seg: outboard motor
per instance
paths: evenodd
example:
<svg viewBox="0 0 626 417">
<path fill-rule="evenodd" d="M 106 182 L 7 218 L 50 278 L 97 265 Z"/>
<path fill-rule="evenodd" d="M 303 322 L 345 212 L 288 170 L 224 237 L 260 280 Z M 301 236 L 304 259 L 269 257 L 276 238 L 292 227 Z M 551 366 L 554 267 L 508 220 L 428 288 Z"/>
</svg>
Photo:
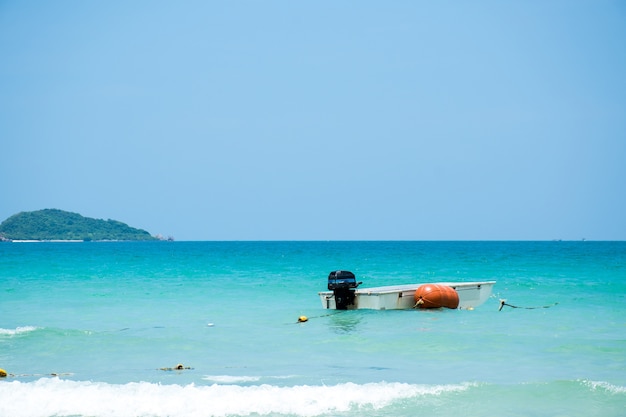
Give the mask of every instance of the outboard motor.
<svg viewBox="0 0 626 417">
<path fill-rule="evenodd" d="M 341 310 L 346 310 L 349 305 L 354 305 L 355 294 L 355 290 L 362 282 L 356 282 L 355 275 L 349 271 L 338 270 L 330 272 L 328 279 L 328 289 L 332 291 L 335 299 L 336 309 Z"/>
</svg>

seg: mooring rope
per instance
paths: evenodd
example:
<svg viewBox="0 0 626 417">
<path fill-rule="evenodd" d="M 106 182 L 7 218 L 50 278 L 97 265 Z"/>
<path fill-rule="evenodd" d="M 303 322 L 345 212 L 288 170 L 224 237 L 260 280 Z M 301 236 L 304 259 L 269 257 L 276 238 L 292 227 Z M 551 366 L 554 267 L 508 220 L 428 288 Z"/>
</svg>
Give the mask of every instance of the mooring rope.
<svg viewBox="0 0 626 417">
<path fill-rule="evenodd" d="M 337 311 L 332 313 L 315 316 L 308 317 L 303 315 L 299 317 L 295 324 L 307 322 L 309 319 L 327 317 L 342 313 L 346 310 L 339 310 Z M 289 324 L 293 324 L 291 323 L 286 323 Z"/>
<path fill-rule="evenodd" d="M 0 369 L 0 378 L 11 377 L 15 378 L 22 377 L 43 377 L 48 376 L 57 377 L 68 376 L 72 376 L 75 374 L 67 372 L 61 373 L 60 373 L 38 374 L 19 374 L 9 373 L 4 370 L 5 369 Z"/>
<path fill-rule="evenodd" d="M 534 309 L 549 308 L 558 305 L 558 302 L 555 303 L 550 305 L 531 307 L 527 307 L 517 306 L 506 303 L 506 300 L 502 299 L 500 300 L 500 304 L 499 311 L 501 311 L 505 305 L 506 306 L 513 308 L 528 309 Z"/>
</svg>

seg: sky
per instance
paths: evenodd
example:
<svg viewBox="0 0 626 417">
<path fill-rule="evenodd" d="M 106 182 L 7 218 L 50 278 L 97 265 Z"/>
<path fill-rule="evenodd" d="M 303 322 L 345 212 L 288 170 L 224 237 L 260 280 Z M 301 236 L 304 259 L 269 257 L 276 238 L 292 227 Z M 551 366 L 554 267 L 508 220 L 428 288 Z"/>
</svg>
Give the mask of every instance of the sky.
<svg viewBox="0 0 626 417">
<path fill-rule="evenodd" d="M 20 1 L 0 0 L 0 221 L 22 211 L 56 208 L 100 219 L 110 219 L 181 240 L 626 240 L 626 2 L 620 0 L 482 1 L 146 1 Z"/>
</svg>

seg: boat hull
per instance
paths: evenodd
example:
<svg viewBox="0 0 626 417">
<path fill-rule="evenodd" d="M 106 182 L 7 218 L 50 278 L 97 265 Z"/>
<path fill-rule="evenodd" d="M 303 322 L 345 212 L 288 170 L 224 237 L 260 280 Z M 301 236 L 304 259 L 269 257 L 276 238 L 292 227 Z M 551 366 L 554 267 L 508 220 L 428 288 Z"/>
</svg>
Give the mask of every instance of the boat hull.
<svg viewBox="0 0 626 417">
<path fill-rule="evenodd" d="M 409 284 L 405 285 L 388 286 L 357 289 L 355 292 L 354 304 L 348 306 L 348 309 L 398 310 L 399 309 L 412 309 L 415 305 L 415 292 L 419 286 L 424 284 Z M 484 303 L 491 295 L 493 286 L 496 281 L 484 281 L 482 282 L 440 282 L 435 284 L 445 285 L 455 289 L 459 297 L 458 309 L 469 309 L 477 307 Z M 328 309 L 336 309 L 335 299 L 332 291 L 324 291 L 319 293 L 320 298 L 323 308 Z"/>
</svg>

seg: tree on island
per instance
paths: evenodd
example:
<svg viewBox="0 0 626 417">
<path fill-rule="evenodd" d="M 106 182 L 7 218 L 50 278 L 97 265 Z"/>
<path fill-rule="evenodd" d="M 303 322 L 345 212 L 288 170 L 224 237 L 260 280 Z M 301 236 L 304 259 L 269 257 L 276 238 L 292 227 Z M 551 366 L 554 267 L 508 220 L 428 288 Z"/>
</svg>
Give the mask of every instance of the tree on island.
<svg viewBox="0 0 626 417">
<path fill-rule="evenodd" d="M 141 241 L 160 240 L 144 230 L 131 227 L 124 223 L 110 219 L 106 220 L 84 217 L 79 214 L 56 209 L 45 209 L 40 211 L 24 212 L 13 215 L 0 224 L 0 240 L 72 240 L 91 241 L 110 240 Z"/>
</svg>

